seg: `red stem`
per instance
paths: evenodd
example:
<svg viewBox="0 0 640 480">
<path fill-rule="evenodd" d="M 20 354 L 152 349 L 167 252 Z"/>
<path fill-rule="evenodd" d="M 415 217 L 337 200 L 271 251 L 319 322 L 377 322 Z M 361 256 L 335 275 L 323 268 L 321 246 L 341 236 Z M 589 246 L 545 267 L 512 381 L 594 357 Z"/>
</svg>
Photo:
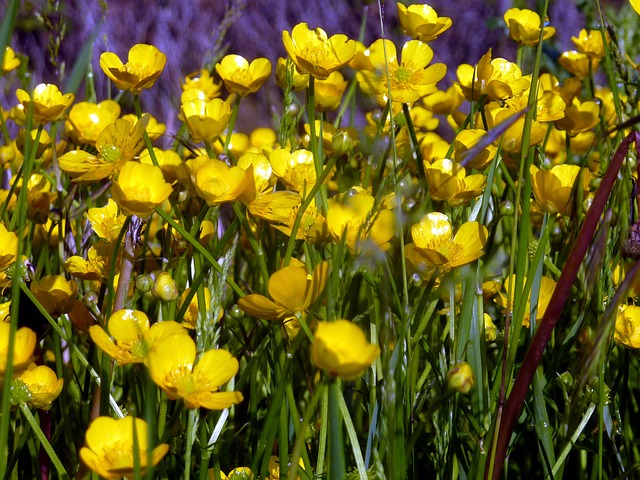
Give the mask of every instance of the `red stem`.
<svg viewBox="0 0 640 480">
<path fill-rule="evenodd" d="M 505 404 L 495 446 L 493 469 L 489 460 L 486 465 L 485 478 L 499 479 L 505 462 L 509 442 L 529 388 L 545 349 L 566 302 L 580 266 L 590 244 L 624 159 L 632 142 L 640 143 L 640 134 L 632 132 L 621 143 L 615 153 L 603 178 L 585 218 L 576 242 L 569 255 L 551 298 L 545 314 L 539 325 L 517 376 L 510 394 Z"/>
</svg>

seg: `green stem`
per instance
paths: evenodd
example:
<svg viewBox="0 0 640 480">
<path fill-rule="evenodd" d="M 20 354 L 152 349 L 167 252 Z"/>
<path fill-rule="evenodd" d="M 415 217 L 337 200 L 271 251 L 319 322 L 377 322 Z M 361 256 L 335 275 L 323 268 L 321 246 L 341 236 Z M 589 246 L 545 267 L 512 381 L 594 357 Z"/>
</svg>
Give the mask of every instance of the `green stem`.
<svg viewBox="0 0 640 480">
<path fill-rule="evenodd" d="M 237 95 L 234 101 L 233 109 L 230 118 L 223 150 L 223 154 L 226 156 L 229 152 L 229 147 L 233 133 L 233 129 L 234 129 L 239 109 L 240 102 L 243 96 Z"/>
<path fill-rule="evenodd" d="M 60 478 L 68 479 L 70 478 L 59 458 L 52 447 L 26 403 L 21 403 L 19 407 L 23 415 L 27 421 L 43 447 L 49 456 L 50 459 L 57 471 Z"/>
<path fill-rule="evenodd" d="M 158 207 L 155 211 L 160 216 L 168 223 L 188 241 L 194 249 L 198 251 L 216 271 L 220 275 L 224 275 L 222 268 L 209 252 L 191 235 L 167 213 L 162 208 Z M 238 296 L 243 297 L 245 294 L 235 282 L 233 278 L 229 275 L 225 275 L 225 280 L 227 283 Z"/>
<path fill-rule="evenodd" d="M 342 395 L 340 382 L 336 379 L 329 383 L 329 445 L 330 452 L 329 471 L 328 479 L 333 480 L 344 479 L 346 474 L 345 451 L 345 447 L 342 429 L 342 418 L 340 404 L 340 400 Z"/>
</svg>

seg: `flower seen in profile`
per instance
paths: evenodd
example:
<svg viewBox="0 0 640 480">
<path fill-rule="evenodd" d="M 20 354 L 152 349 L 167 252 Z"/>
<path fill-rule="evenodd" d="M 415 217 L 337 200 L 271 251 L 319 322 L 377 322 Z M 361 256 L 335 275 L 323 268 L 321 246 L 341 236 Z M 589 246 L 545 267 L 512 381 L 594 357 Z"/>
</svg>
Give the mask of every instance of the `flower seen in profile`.
<svg viewBox="0 0 640 480">
<path fill-rule="evenodd" d="M 197 98 L 182 104 L 179 117 L 185 124 L 191 138 L 195 142 L 210 141 L 216 138 L 227 128 L 229 120 L 231 116 L 231 107 L 230 103 L 217 98 L 208 101 Z"/>
<path fill-rule="evenodd" d="M 603 33 L 599 30 L 590 30 L 582 29 L 579 33 L 578 37 L 572 37 L 571 39 L 575 46 L 577 51 L 588 56 L 591 59 L 602 59 L 605 55 L 605 51 L 603 39 Z"/>
<path fill-rule="evenodd" d="M 360 327 L 348 320 L 337 320 L 332 322 L 324 321 L 318 322 L 311 350 L 311 358 L 314 364 L 334 377 L 339 377 L 345 380 L 354 380 L 363 374 L 371 365 L 380 354 L 380 348 L 368 342 L 364 333 Z"/>
<path fill-rule="evenodd" d="M 360 187 L 353 187 L 343 194 L 339 194 L 329 200 L 327 216 L 327 223 L 329 231 L 334 240 L 340 241 L 344 238 L 346 243 L 352 252 L 359 252 L 366 241 L 370 241 L 385 252 L 391 245 L 391 241 L 396 231 L 395 215 L 391 209 L 381 205 L 375 205 L 375 198 Z"/>
<path fill-rule="evenodd" d="M 462 205 L 479 196 L 482 192 L 486 184 L 486 177 L 482 174 L 466 175 L 465 168 L 453 161 L 445 158 L 436 160 L 432 163 L 424 162 L 425 175 L 429 186 L 429 191 L 433 199 L 442 201 L 446 201 L 453 206 L 457 206 Z"/>
<path fill-rule="evenodd" d="M 153 152 L 160 168 L 162 171 L 166 181 L 169 183 L 173 183 L 177 180 L 178 170 L 183 162 L 179 154 L 172 150 L 163 150 L 153 146 Z M 140 154 L 140 163 L 150 164 L 154 164 L 149 150 L 145 149 Z"/>
<path fill-rule="evenodd" d="M 122 167 L 111 189 L 113 198 L 125 215 L 136 215 L 141 218 L 148 218 L 158 206 L 168 199 L 172 191 L 171 185 L 165 181 L 162 170 L 154 165 L 144 164 L 133 162 L 127 162 Z"/>
<path fill-rule="evenodd" d="M 119 118 L 121 111 L 120 105 L 115 100 L 106 100 L 96 104 L 85 101 L 74 104 L 70 111 L 65 125 L 65 129 L 70 138 L 73 143 L 83 145 L 95 145 L 99 135 L 107 126 L 112 124 Z"/>
<path fill-rule="evenodd" d="M 555 124 L 558 129 L 566 131 L 568 135 L 573 136 L 579 133 L 584 132 L 593 128 L 600 122 L 600 108 L 595 101 L 585 101 L 581 103 L 579 99 L 574 98 L 571 104 L 566 106 L 564 110 L 564 117 L 555 121 Z"/>
<path fill-rule="evenodd" d="M 19 67 L 20 63 L 20 59 L 16 55 L 14 50 L 10 46 L 6 46 L 4 55 L 3 60 L 2 70 L 2 74 L 5 74 Z"/>
<path fill-rule="evenodd" d="M 492 50 L 490 50 L 481 58 L 476 67 L 468 64 L 461 64 L 457 69 L 458 82 L 466 99 L 478 101 L 482 95 L 487 95 L 490 99 L 501 100 L 518 95 L 530 86 L 530 78 L 522 76 L 521 69 L 514 63 L 502 58 L 492 59 Z"/>
<path fill-rule="evenodd" d="M 205 100 L 210 100 L 214 98 L 219 98 L 221 90 L 221 85 L 215 82 L 209 71 L 205 69 L 201 69 L 190 74 L 185 77 L 184 81 L 181 85 L 182 90 L 186 91 L 190 90 L 202 92 L 203 96 L 201 98 Z"/>
<path fill-rule="evenodd" d="M 16 376 L 23 372 L 33 360 L 33 355 L 36 345 L 37 337 L 32 329 L 25 327 L 20 327 L 15 334 L 13 348 L 13 358 L 12 362 L 13 368 L 13 375 Z M 2 383 L 6 370 L 8 355 L 9 340 L 11 325 L 7 320 L 0 322 L 0 383 Z"/>
<path fill-rule="evenodd" d="M 169 335 L 161 338 L 147 356 L 146 363 L 152 379 L 167 395 L 172 400 L 183 399 L 186 407 L 191 409 L 203 407 L 212 410 L 221 410 L 243 401 L 243 395 L 236 391 L 220 391 L 220 387 L 231 379 L 237 372 L 239 368 L 238 360 L 228 351 L 220 349 L 209 350 L 201 354 L 196 362 L 196 344 L 188 335 Z"/>
<path fill-rule="evenodd" d="M 79 453 L 81 459 L 88 467 L 102 477 L 109 479 L 120 479 L 124 477 L 130 478 L 134 475 L 136 458 L 143 474 L 148 467 L 149 458 L 153 466 L 157 465 L 169 450 L 169 445 L 165 443 L 157 446 L 150 452 L 148 436 L 148 425 L 144 420 L 130 416 L 119 419 L 102 416 L 92 421 L 85 435 L 85 443 Z M 136 445 L 138 452 L 133 452 Z"/>
<path fill-rule="evenodd" d="M 615 329 L 614 340 L 629 349 L 636 349 L 640 348 L 640 307 L 633 305 L 621 305 L 618 310 L 615 325 Z"/>
<path fill-rule="evenodd" d="M 529 294 L 526 305 L 523 318 L 523 326 L 529 328 L 531 323 L 531 313 L 533 307 L 538 324 L 543 318 L 556 286 L 556 282 L 552 279 L 546 276 L 542 276 L 540 282 L 538 299 L 532 306 L 531 302 L 531 291 Z M 510 298 L 509 302 L 513 315 L 514 303 L 516 299 L 515 293 L 516 277 L 513 275 L 505 280 L 503 285 L 504 293 L 498 291 L 498 296 L 495 301 L 501 307 L 506 309 L 509 296 Z M 528 279 L 524 277 L 522 284 L 523 289 Z"/>
<path fill-rule="evenodd" d="M 145 44 L 136 44 L 128 51 L 128 60 L 125 65 L 116 54 L 112 52 L 105 52 L 100 55 L 100 65 L 103 71 L 114 83 L 118 89 L 128 91 L 135 95 L 139 95 L 143 89 L 147 89 L 151 88 L 164 69 L 166 62 L 166 55 L 154 46 Z"/>
<path fill-rule="evenodd" d="M 31 95 L 23 89 L 16 89 L 16 97 L 21 104 L 14 108 L 18 109 L 16 121 L 22 124 L 22 116 L 26 120 L 26 115 L 32 115 L 35 123 L 41 124 L 60 120 L 73 102 L 75 95 L 72 93 L 63 94 L 56 85 L 50 84 L 39 84 L 34 89 Z"/>
<path fill-rule="evenodd" d="M 126 163 L 134 158 L 142 149 L 144 142 L 143 134 L 150 119 L 149 115 L 143 115 L 133 127 L 126 119 L 119 119 L 102 130 L 96 141 L 97 156 L 83 150 L 73 150 L 66 153 L 59 158 L 59 163 L 61 170 L 70 175 L 75 182 L 93 182 L 110 177 Z"/>
<path fill-rule="evenodd" d="M 405 33 L 415 39 L 425 42 L 429 42 L 436 39 L 440 35 L 452 26 L 452 20 L 447 17 L 440 17 L 437 13 L 430 5 L 424 4 L 415 4 L 407 6 L 401 3 L 397 3 L 398 13 L 398 20 Z"/>
<path fill-rule="evenodd" d="M 282 33 L 282 39 L 286 50 L 299 72 L 309 74 L 318 79 L 326 79 L 330 74 L 346 65 L 354 57 L 356 50 L 356 43 L 343 34 L 338 34 L 328 37 L 325 31 L 320 28 L 310 29 L 306 23 L 298 23 L 293 29 L 291 33 L 285 30 Z"/>
<path fill-rule="evenodd" d="M 521 116 L 506 129 L 501 138 L 493 143 L 500 146 L 502 150 L 508 153 L 513 153 L 521 151 L 524 131 L 525 117 Z M 488 128 L 490 129 L 503 122 L 516 113 L 512 109 L 498 107 L 488 112 L 487 118 Z M 525 145 L 524 148 L 537 144 L 543 141 L 547 132 L 547 128 L 538 121 L 534 120 L 531 123 L 531 129 L 529 139 L 529 146 Z"/>
<path fill-rule="evenodd" d="M 18 237 L 14 232 L 7 230 L 3 223 L 0 222 L 0 270 L 3 270 L 15 262 L 17 257 L 18 241 Z"/>
<path fill-rule="evenodd" d="M 114 242 L 98 241 L 89 248 L 86 259 L 81 256 L 75 255 L 68 258 L 63 264 L 65 268 L 72 276 L 85 280 L 95 280 L 100 281 L 109 277 L 109 268 L 111 257 L 114 252 Z"/>
<path fill-rule="evenodd" d="M 209 313 L 211 302 L 211 290 L 207 287 L 203 287 L 203 296 L 204 304 L 201 309 L 199 302 L 199 297 L 197 293 L 193 296 L 185 312 L 182 325 L 186 328 L 195 329 L 197 324 L 199 314 L 203 310 Z M 184 303 L 190 292 L 190 288 L 185 289 L 180 298 L 180 304 L 182 309 Z"/>
<path fill-rule="evenodd" d="M 463 394 L 467 394 L 475 384 L 475 378 L 471 366 L 466 362 L 460 362 L 449 369 L 447 373 L 447 381 L 449 388 Z"/>
<path fill-rule="evenodd" d="M 542 41 L 547 40 L 555 34 L 555 28 L 550 26 L 545 26 L 541 28 L 541 21 L 540 16 L 536 12 L 527 9 L 511 8 L 504 13 L 503 18 L 509 29 L 509 36 L 519 44 L 532 46 L 538 44 L 540 39 L 541 30 L 542 28 Z"/>
<path fill-rule="evenodd" d="M 258 58 L 249 63 L 249 61 L 240 55 L 226 55 L 215 67 L 216 71 L 224 83 L 225 86 L 230 93 L 235 93 L 242 96 L 257 92 L 270 75 L 272 70 L 271 62 L 266 58 Z"/>
<path fill-rule="evenodd" d="M 600 57 L 591 58 L 586 54 L 573 50 L 562 52 L 557 62 L 570 73 L 575 76 L 581 79 L 587 77 L 596 70 L 600 62 Z"/>
<path fill-rule="evenodd" d="M 314 99 L 318 111 L 330 111 L 335 110 L 339 107 L 348 83 L 340 72 L 336 71 L 330 74 L 326 79 L 318 79 L 315 83 L 315 92 Z"/>
<path fill-rule="evenodd" d="M 37 366 L 35 363 L 31 363 L 27 369 L 19 376 L 14 381 L 14 385 L 11 389 L 15 388 L 15 382 L 21 382 L 28 392 L 28 399 L 26 402 L 29 406 L 40 409 L 47 410 L 51 407 L 51 403 L 59 396 L 62 390 L 64 381 L 56 376 L 55 372 L 50 368 L 44 365 Z"/>
<path fill-rule="evenodd" d="M 488 236 L 488 232 L 485 226 L 477 222 L 465 222 L 454 235 L 452 226 L 447 216 L 439 212 L 432 212 L 427 214 L 416 224 L 411 227 L 413 243 L 408 244 L 405 248 L 405 256 L 416 271 L 424 277 L 428 278 L 435 269 L 442 273 L 446 273 L 455 268 L 471 263 L 482 256 Z"/>
<path fill-rule="evenodd" d="M 485 129 L 465 129 L 460 131 L 453 141 L 455 156 L 456 160 L 463 158 L 466 152 L 476 145 L 480 140 L 487 133 Z M 464 161 L 465 166 L 479 170 L 485 169 L 496 156 L 497 146 L 490 144 L 477 153 L 475 157 Z"/>
<path fill-rule="evenodd" d="M 78 288 L 75 280 L 66 280 L 62 275 L 44 275 L 41 279 L 33 281 L 30 286 L 30 290 L 36 298 L 49 314 L 53 316 L 58 316 L 62 314 L 69 313 L 75 305 Z"/>
<path fill-rule="evenodd" d="M 579 166 L 575 165 L 561 164 L 553 167 L 549 170 L 538 169 L 535 165 L 530 165 L 530 170 L 533 190 L 535 197 L 542 211 L 570 216 L 573 210 L 577 191 L 576 184 L 582 170 L 583 176 L 580 180 L 580 184 L 583 191 L 581 197 L 586 198 L 591 175 L 588 173 L 588 169 L 583 169 Z"/>
<path fill-rule="evenodd" d="M 309 73 L 300 73 L 291 60 L 279 57 L 276 64 L 276 82 L 279 87 L 283 89 L 286 87 L 288 80 L 291 84 L 291 89 L 295 91 L 299 91 L 307 87 L 309 80 Z M 292 66 L 288 72 L 289 65 Z"/>
<path fill-rule="evenodd" d="M 402 50 L 402 60 L 398 60 L 395 46 L 392 41 L 380 39 L 374 42 L 370 48 L 370 59 L 375 68 L 375 71 L 359 71 L 356 76 L 358 82 L 365 93 L 376 96 L 381 105 L 385 105 L 390 88 L 391 98 L 393 102 L 412 104 L 426 95 L 436 91 L 436 83 L 445 76 L 447 68 L 443 63 L 429 64 L 433 57 L 433 50 L 425 43 L 418 40 L 412 40 L 405 43 Z"/>
</svg>

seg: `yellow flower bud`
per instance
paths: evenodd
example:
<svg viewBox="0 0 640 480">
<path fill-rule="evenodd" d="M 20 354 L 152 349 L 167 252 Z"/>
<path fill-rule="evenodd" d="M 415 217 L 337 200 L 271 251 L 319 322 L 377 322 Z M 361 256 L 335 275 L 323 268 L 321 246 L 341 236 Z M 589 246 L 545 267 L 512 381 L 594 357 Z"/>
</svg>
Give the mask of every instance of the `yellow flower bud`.
<svg viewBox="0 0 640 480">
<path fill-rule="evenodd" d="M 451 368 L 450 369 L 447 374 L 447 380 L 449 388 L 464 394 L 468 393 L 475 384 L 475 378 L 470 365 L 465 362 L 461 362 Z"/>
<path fill-rule="evenodd" d="M 153 292 L 155 297 L 165 302 L 169 302 L 177 300 L 179 296 L 179 292 L 175 281 L 168 272 L 162 272 L 156 280 Z"/>
</svg>

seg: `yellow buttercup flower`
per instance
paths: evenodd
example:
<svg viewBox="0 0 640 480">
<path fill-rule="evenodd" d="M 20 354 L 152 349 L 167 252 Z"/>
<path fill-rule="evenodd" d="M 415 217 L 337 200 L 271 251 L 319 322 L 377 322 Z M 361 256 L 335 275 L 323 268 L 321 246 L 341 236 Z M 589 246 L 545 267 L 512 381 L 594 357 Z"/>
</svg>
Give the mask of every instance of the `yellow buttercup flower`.
<svg viewBox="0 0 640 480">
<path fill-rule="evenodd" d="M 571 39 L 575 46 L 577 51 L 586 55 L 591 59 L 600 59 L 604 57 L 605 51 L 602 32 L 599 30 L 590 30 L 582 29 L 577 37 L 572 37 Z"/>
<path fill-rule="evenodd" d="M 166 131 L 166 125 L 157 121 L 157 119 L 148 113 L 143 113 L 140 117 L 148 117 L 148 122 L 145 127 L 150 140 L 154 141 L 162 136 Z M 132 128 L 134 128 L 139 119 L 135 114 L 126 114 L 121 117 L 122 119 L 127 120 Z"/>
<path fill-rule="evenodd" d="M 320 214 L 316 206 L 312 202 L 303 213 L 299 227 L 296 234 L 296 239 L 307 241 L 311 243 L 321 243 L 326 242 L 329 238 L 329 234 L 325 217 Z M 290 236 L 300 207 L 298 206 L 291 209 L 287 220 L 281 225 L 273 225 L 273 227 L 289 236 Z"/>
<path fill-rule="evenodd" d="M 23 372 L 33 360 L 33 355 L 37 340 L 36 334 L 30 328 L 22 327 L 17 330 L 14 338 L 12 366 L 13 364 L 13 375 L 16 376 Z M 8 355 L 9 340 L 11 325 L 7 320 L 0 322 L 0 383 L 2 383 L 6 370 Z"/>
<path fill-rule="evenodd" d="M 20 63 L 20 59 L 16 55 L 14 50 L 10 46 L 6 46 L 4 56 L 3 58 L 2 73 L 5 74 L 19 67 Z"/>
<path fill-rule="evenodd" d="M 272 151 L 269 158 L 274 174 L 289 188 L 304 195 L 312 189 L 316 181 L 316 173 L 313 155 L 309 150 L 301 149 L 291 152 L 285 149 L 278 148 Z"/>
<path fill-rule="evenodd" d="M 466 129 L 460 131 L 453 141 L 454 150 L 456 159 L 461 158 L 469 150 L 476 145 L 487 132 L 482 129 Z M 485 168 L 495 157 L 497 151 L 497 147 L 491 144 L 486 147 L 473 158 L 468 161 L 465 160 L 465 165 L 470 168 L 481 170 Z"/>
<path fill-rule="evenodd" d="M 600 61 L 599 57 L 591 58 L 586 54 L 573 50 L 563 52 L 558 59 L 559 64 L 573 75 L 581 79 L 587 77 L 596 70 Z"/>
<path fill-rule="evenodd" d="M 356 43 L 343 34 L 338 34 L 328 37 L 325 31 L 320 28 L 310 29 L 306 23 L 298 23 L 290 33 L 286 30 L 282 32 L 282 39 L 287 52 L 300 72 L 309 74 L 320 79 L 325 79 L 333 72 L 345 66 L 353 57 L 356 51 Z"/>
<path fill-rule="evenodd" d="M 375 198 L 359 187 L 354 187 L 343 194 L 339 194 L 329 200 L 327 216 L 327 223 L 329 231 L 335 241 L 340 241 L 344 238 L 346 243 L 352 252 L 359 252 L 366 242 L 370 241 L 384 251 L 388 249 L 396 230 L 395 217 L 393 211 L 379 204 L 374 211 Z"/>
<path fill-rule="evenodd" d="M 70 138 L 73 143 L 84 145 L 86 144 L 93 145 L 97 142 L 99 134 L 109 125 L 113 124 L 119 117 L 121 112 L 121 107 L 115 100 L 106 100 L 97 104 L 85 101 L 74 104 L 69 113 L 68 119 L 65 124 L 65 129 Z"/>
<path fill-rule="evenodd" d="M 412 226 L 412 234 L 413 242 L 405 247 L 405 256 L 416 272 L 427 278 L 436 270 L 444 274 L 455 268 L 471 263 L 482 256 L 488 236 L 488 232 L 485 226 L 477 222 L 465 222 L 453 236 L 453 226 L 445 214 L 437 212 L 432 212 L 425 215 L 418 224 Z"/>
<path fill-rule="evenodd" d="M 100 281 L 109 277 L 109 268 L 110 262 L 114 249 L 114 244 L 106 241 L 99 241 L 90 247 L 87 253 L 87 260 L 80 256 L 73 256 L 67 259 L 63 264 L 65 268 L 72 276 L 85 280 L 95 280 Z"/>
<path fill-rule="evenodd" d="M 106 205 L 102 207 L 96 207 L 88 209 L 86 216 L 96 234 L 109 242 L 115 242 L 118 237 L 126 218 L 125 216 L 120 214 L 116 203 L 113 199 L 108 199 Z"/>
<path fill-rule="evenodd" d="M 229 167 L 226 163 L 215 159 L 208 159 L 201 164 L 195 172 L 195 187 L 198 194 L 201 197 L 211 206 L 213 206 L 234 201 L 238 199 L 242 194 L 251 184 L 253 177 L 252 166 L 247 171 L 237 166 Z"/>
<path fill-rule="evenodd" d="M 475 378 L 471 366 L 465 362 L 460 362 L 448 370 L 446 378 L 448 386 L 450 389 L 458 391 L 460 393 L 467 394 L 475 384 Z"/>
<path fill-rule="evenodd" d="M 633 305 L 621 305 L 618 310 L 616 320 L 614 337 L 615 341 L 630 349 L 636 349 L 640 348 L 640 307 Z"/>
<path fill-rule="evenodd" d="M 564 117 L 556 121 L 555 124 L 558 129 L 567 131 L 568 135 L 572 136 L 591 129 L 598 125 L 600 118 L 600 109 L 598 105 L 595 101 L 586 101 L 581 103 L 579 99 L 574 98 L 571 105 L 567 105 L 564 111 Z"/>
<path fill-rule="evenodd" d="M 77 283 L 73 280 L 66 280 L 62 275 L 45 275 L 39 280 L 33 281 L 30 286 L 30 289 L 33 294 L 50 315 L 57 316 L 70 312 L 74 307 L 78 290 Z"/>
<path fill-rule="evenodd" d="M 31 363 L 28 368 L 18 377 L 13 382 L 21 382 L 28 389 L 28 405 L 35 408 L 47 410 L 51 407 L 51 403 L 59 396 L 62 390 L 64 381 L 56 376 L 55 372 L 49 367 L 42 365 L 38 366 L 34 363 Z"/>
<path fill-rule="evenodd" d="M 325 287 L 328 276 L 328 263 L 323 261 L 315 267 L 313 273 L 309 275 L 304 265 L 290 265 L 279 270 L 272 274 L 269 280 L 268 290 L 272 300 L 260 294 L 250 294 L 239 299 L 238 305 L 241 310 L 250 315 L 267 320 L 290 320 L 297 324 L 294 318 L 298 315 L 305 316 L 308 309 L 317 302 Z"/>
<path fill-rule="evenodd" d="M 196 328 L 198 317 L 201 310 L 197 293 L 192 298 L 185 312 L 182 325 L 186 328 L 192 329 Z M 202 310 L 209 311 L 212 297 L 210 289 L 204 286 L 203 295 L 205 304 L 202 306 Z M 180 300 L 181 308 L 190 292 L 190 288 L 187 288 L 182 294 Z"/>
<path fill-rule="evenodd" d="M 591 177 L 586 168 L 582 169 L 576 165 L 563 164 L 554 166 L 549 170 L 538 169 L 534 164 L 530 166 L 531 179 L 534 195 L 542 211 L 570 216 L 574 208 L 576 190 L 575 185 L 582 170 L 583 175 L 580 181 L 583 192 L 581 197 L 585 199 L 588 192 L 588 187 Z"/>
<path fill-rule="evenodd" d="M 179 117 L 185 124 L 191 138 L 195 142 L 206 141 L 210 141 L 216 138 L 227 128 L 229 120 L 231 116 L 231 107 L 229 103 L 217 98 L 208 101 L 201 99 L 194 99 L 182 104 Z"/>
<path fill-rule="evenodd" d="M 205 351 L 196 362 L 196 344 L 188 335 L 170 335 L 160 339 L 153 350 L 149 352 L 146 363 L 152 379 L 167 395 L 171 400 L 183 399 L 185 406 L 190 409 L 203 407 L 212 410 L 221 410 L 243 401 L 243 395 L 236 391 L 220 391 L 220 387 L 227 382 L 237 373 L 239 366 L 238 360 L 227 351 L 221 349 Z"/>
<path fill-rule="evenodd" d="M 437 160 L 432 163 L 424 161 L 424 169 L 426 178 L 429 185 L 429 192 L 432 198 L 436 200 L 446 201 L 453 206 L 458 206 L 466 203 L 480 195 L 486 184 L 486 178 L 481 174 L 466 175 L 465 168 L 453 161 L 445 158 Z"/>
<path fill-rule="evenodd" d="M 281 476 L 280 471 L 280 460 L 279 456 L 273 455 L 270 457 L 268 466 L 269 476 L 266 480 L 280 480 Z M 304 463 L 301 457 L 298 462 L 299 467 L 304 471 Z M 301 476 L 296 475 L 294 480 L 301 480 Z M 288 468 L 294 468 L 291 464 L 291 460 L 289 460 Z"/>
<path fill-rule="evenodd" d="M 127 162 L 122 167 L 111 189 L 113 198 L 125 215 L 136 215 L 141 218 L 148 218 L 158 206 L 162 204 L 172 194 L 172 186 L 166 182 L 160 168 L 153 165 L 131 162 Z"/>
<path fill-rule="evenodd" d="M 92 421 L 85 435 L 85 444 L 80 450 L 79 455 L 83 462 L 92 470 L 102 477 L 109 479 L 120 479 L 124 477 L 133 477 L 135 470 L 135 456 L 143 474 L 148 466 L 149 457 L 153 466 L 157 465 L 169 450 L 169 445 L 165 443 L 157 446 L 150 452 L 148 441 L 148 426 L 144 420 L 130 416 L 120 419 L 101 416 Z M 137 454 L 133 454 L 135 446 L 137 446 Z"/>
<path fill-rule="evenodd" d="M 146 314 L 142 311 L 127 309 L 122 309 L 112 313 L 107 322 L 107 327 L 111 336 L 100 326 L 94 325 L 90 327 L 89 332 L 92 339 L 99 348 L 112 358 L 116 360 L 119 365 L 123 365 L 131 363 L 142 363 L 160 338 L 171 335 L 187 335 L 186 330 L 179 323 L 172 321 L 159 322 L 150 327 L 150 323 Z"/>
<path fill-rule="evenodd" d="M 339 107 L 348 83 L 340 72 L 336 71 L 330 74 L 326 79 L 318 79 L 315 83 L 315 91 L 314 100 L 318 111 L 328 111 L 335 110 Z"/>
<path fill-rule="evenodd" d="M 239 55 L 226 55 L 215 67 L 216 71 L 224 83 L 228 91 L 243 96 L 256 92 L 260 88 L 270 75 L 272 70 L 271 62 L 266 58 L 258 58 L 249 63 L 247 59 Z"/>
<path fill-rule="evenodd" d="M 380 348 L 376 345 L 370 344 L 367 340 L 362 329 L 355 324 L 347 320 L 337 320 L 332 322 L 318 322 L 311 350 L 311 358 L 314 364 L 334 377 L 339 377 L 345 380 L 354 380 L 363 374 L 371 365 L 380 354 Z"/>
<path fill-rule="evenodd" d="M 209 100 L 220 97 L 221 85 L 215 82 L 209 71 L 203 69 L 191 73 L 185 77 L 184 81 L 181 85 L 182 91 L 195 90 L 199 91 L 204 94 L 202 99 Z"/>
<path fill-rule="evenodd" d="M 440 35 L 452 26 L 452 20 L 447 17 L 439 17 L 436 11 L 430 6 L 426 4 L 415 4 L 407 6 L 398 2 L 398 20 L 405 33 L 415 39 L 425 42 L 429 42 L 436 39 Z"/>
<path fill-rule="evenodd" d="M 73 93 L 62 94 L 56 85 L 50 84 L 40 84 L 34 88 L 31 95 L 23 89 L 16 89 L 16 96 L 21 105 L 17 107 L 21 112 L 20 116 L 33 115 L 33 118 L 36 123 L 45 123 L 60 120 L 71 105 L 75 97 Z"/>
<path fill-rule="evenodd" d="M 509 36 L 519 44 L 532 46 L 539 44 L 541 29 L 541 21 L 540 17 L 536 12 L 527 9 L 511 8 L 504 13 L 503 18 L 509 29 Z M 550 26 L 543 26 L 542 40 L 547 40 L 555 34 L 555 28 Z"/>
<path fill-rule="evenodd" d="M 97 156 L 83 150 L 74 150 L 66 153 L 59 158 L 59 163 L 61 170 L 70 175 L 75 182 L 92 182 L 108 178 L 121 168 L 125 163 L 133 159 L 140 151 L 144 144 L 143 134 L 150 119 L 149 115 L 143 115 L 133 127 L 126 119 L 119 119 L 102 130 L 96 141 Z"/>
<path fill-rule="evenodd" d="M 294 64 L 292 64 L 291 81 L 291 86 L 292 90 L 297 91 L 301 90 L 307 87 L 309 80 L 309 73 L 301 73 L 296 69 Z M 287 64 L 288 66 L 287 59 L 279 57 L 276 64 L 276 82 L 279 87 L 284 89 L 287 83 Z"/>
<path fill-rule="evenodd" d="M 640 14 L 640 0 L 629 0 L 632 7 L 639 16 Z"/>
<path fill-rule="evenodd" d="M 542 275 L 540 283 L 539 295 L 535 305 L 537 322 L 539 323 L 543 318 L 551 298 L 556 286 L 556 282 L 552 279 Z M 506 278 L 503 285 L 504 289 L 504 294 L 498 291 L 498 296 L 495 300 L 497 304 L 503 308 L 507 308 L 507 297 L 511 299 L 510 304 L 512 309 L 514 308 L 515 290 L 515 275 L 513 275 L 510 282 Z M 528 328 L 530 326 L 531 308 L 531 298 L 529 293 L 523 319 L 523 326 Z M 525 276 L 522 284 L 524 288 L 527 281 Z"/>
<path fill-rule="evenodd" d="M 490 99 L 503 100 L 518 95 L 530 86 L 530 77 L 523 77 L 519 66 L 502 58 L 492 59 L 492 50 L 490 50 L 482 57 L 475 68 L 471 65 L 465 64 L 460 65 L 457 69 L 458 82 L 466 99 L 470 101 L 478 101 L 482 95 L 487 95 Z"/>
<path fill-rule="evenodd" d="M 163 150 L 153 146 L 153 151 L 159 166 L 162 171 L 166 181 L 169 183 L 174 183 L 177 179 L 178 173 L 182 160 L 177 152 L 170 150 Z M 139 157 L 140 163 L 153 164 L 150 152 L 146 149 L 141 152 Z"/>
<path fill-rule="evenodd" d="M 128 91 L 135 95 L 139 95 L 143 89 L 148 89 L 152 87 L 164 68 L 166 63 L 166 55 L 152 45 L 142 44 L 137 44 L 130 49 L 128 55 L 128 60 L 125 65 L 116 54 L 111 52 L 105 52 L 100 55 L 100 65 L 103 71 L 114 83 L 118 89 Z"/>
<path fill-rule="evenodd" d="M 361 87 L 365 93 L 377 96 L 379 102 L 382 106 L 386 103 L 389 87 L 391 92 L 391 98 L 394 102 L 411 104 L 428 94 L 436 90 L 435 84 L 446 75 L 446 65 L 440 63 L 429 65 L 433 57 L 433 51 L 427 44 L 417 40 L 412 40 L 405 43 L 402 50 L 402 61 L 398 61 L 395 45 L 391 41 L 379 39 L 370 46 L 370 59 L 376 71 L 361 71 L 357 73 L 356 77 Z"/>
<path fill-rule="evenodd" d="M 436 114 L 452 114 L 457 111 L 464 101 L 465 99 L 458 84 L 453 84 L 446 91 L 438 90 L 430 94 L 423 98 L 423 103 L 426 108 Z"/>
<path fill-rule="evenodd" d="M 506 129 L 501 138 L 493 143 L 497 146 L 498 144 L 504 152 L 511 153 L 519 152 L 523 147 L 522 143 L 525 119 L 526 117 L 522 116 Z M 516 113 L 511 109 L 498 107 L 493 110 L 486 116 L 489 130 L 499 124 Z M 536 145 L 544 140 L 547 130 L 548 129 L 539 122 L 534 119 L 531 123 L 531 128 L 528 146 Z"/>
<path fill-rule="evenodd" d="M 17 256 L 18 240 L 16 233 L 7 230 L 3 223 L 0 223 L 0 270 L 3 270 L 16 261 Z"/>
</svg>

